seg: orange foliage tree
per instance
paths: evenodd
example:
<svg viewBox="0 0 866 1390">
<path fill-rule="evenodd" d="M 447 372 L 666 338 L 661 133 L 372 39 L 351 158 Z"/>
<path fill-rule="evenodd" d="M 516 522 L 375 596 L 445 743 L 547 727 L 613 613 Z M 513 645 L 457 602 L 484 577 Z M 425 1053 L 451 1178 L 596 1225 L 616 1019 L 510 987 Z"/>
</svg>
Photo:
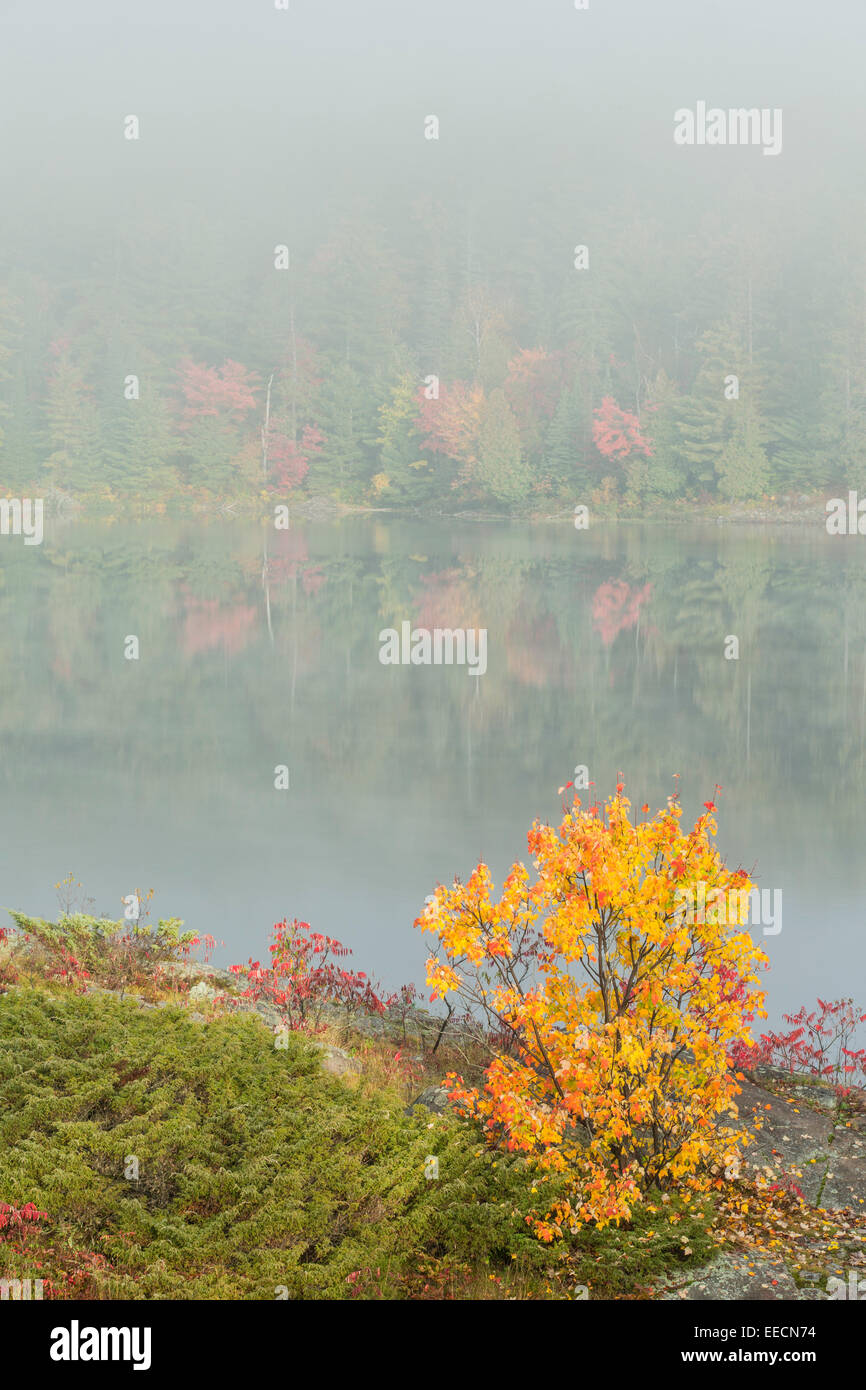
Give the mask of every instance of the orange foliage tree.
<svg viewBox="0 0 866 1390">
<path fill-rule="evenodd" d="M 682 811 L 676 793 L 653 818 L 634 818 L 621 783 L 604 808 L 574 802 L 558 829 L 536 822 L 527 838 L 536 876 L 514 863 L 496 902 L 488 866 L 480 863 L 465 885 L 439 886 L 416 923 L 439 938 L 427 968 L 434 999 L 456 994 L 476 1013 L 482 1012 L 508 1042 L 497 1050 L 481 1092 L 450 1076 L 453 1097 L 484 1124 L 490 1141 L 524 1153 L 563 1179 L 566 1196 L 535 1225 L 544 1241 L 589 1224 L 619 1223 L 652 1188 L 699 1192 L 718 1185 L 749 1135 L 737 1125 L 734 1097 L 739 1090 L 728 1052 L 749 1039 L 749 1023 L 765 1011 L 756 971 L 767 960 L 742 928 L 751 883 L 743 870 L 728 871 L 713 843 L 716 827 L 712 801 L 687 834 L 679 828 Z M 690 912 L 686 904 L 704 900 L 713 888 L 723 891 L 736 913 Z M 705 895 L 686 897 L 702 882 Z"/>
</svg>

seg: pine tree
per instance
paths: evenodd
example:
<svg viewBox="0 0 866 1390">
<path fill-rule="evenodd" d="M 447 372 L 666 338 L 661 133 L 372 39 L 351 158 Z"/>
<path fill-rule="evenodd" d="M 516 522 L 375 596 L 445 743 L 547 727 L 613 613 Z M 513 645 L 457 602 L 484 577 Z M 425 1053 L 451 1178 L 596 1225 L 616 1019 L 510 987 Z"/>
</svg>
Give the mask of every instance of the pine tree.
<svg viewBox="0 0 866 1390">
<path fill-rule="evenodd" d="M 127 451 L 122 474 L 118 479 L 118 485 L 136 494 L 159 494 L 174 490 L 179 480 L 171 462 L 177 446 L 172 434 L 172 423 L 170 411 L 156 388 L 145 383 L 140 400 L 127 402 L 128 409 Z"/>
<path fill-rule="evenodd" d="M 511 505 L 524 501 L 529 493 L 532 481 L 531 472 L 521 453 L 520 438 L 516 420 L 503 391 L 501 387 L 491 392 L 486 404 L 479 434 L 479 450 L 476 477 L 483 490 L 498 501 Z"/>
<path fill-rule="evenodd" d="M 406 316 L 406 294 L 395 258 L 383 230 L 360 218 L 354 224 L 341 224 L 317 253 L 306 271 L 299 290 L 299 323 L 315 324 L 319 342 L 332 357 L 366 374 L 387 357 L 400 333 Z"/>
<path fill-rule="evenodd" d="M 718 488 L 721 495 L 734 500 L 752 500 L 761 496 L 767 489 L 769 480 L 769 467 L 766 455 L 755 438 L 750 435 L 747 424 L 739 424 L 734 433 L 727 441 L 717 464 Z"/>
<path fill-rule="evenodd" d="M 48 449 L 46 465 L 49 480 L 58 487 L 73 492 L 81 492 L 96 489 L 106 481 L 100 447 L 99 415 L 91 391 L 78 364 L 74 360 L 67 345 L 57 345 L 54 368 L 49 381 L 44 410 Z"/>
<path fill-rule="evenodd" d="M 582 495 L 593 485 L 588 457 L 592 448 L 591 421 L 580 388 L 575 384 L 563 391 L 547 431 L 544 452 L 545 470 L 556 493 Z"/>
<path fill-rule="evenodd" d="M 416 425 L 419 407 L 419 391 L 417 378 L 412 372 L 404 372 L 393 385 L 388 397 L 379 408 L 379 432 L 377 438 L 379 449 L 379 467 L 387 482 L 387 495 L 395 501 L 418 502 L 429 497 L 432 489 L 433 471 L 429 458 L 425 457 L 420 434 Z"/>
<path fill-rule="evenodd" d="M 679 442 L 676 461 L 685 473 L 692 488 L 699 490 L 714 488 L 727 444 L 742 430 L 735 453 L 742 452 L 744 436 L 748 437 L 750 450 L 762 447 L 764 432 L 760 415 L 761 373 L 748 344 L 746 322 L 741 314 L 735 314 L 703 335 L 698 346 L 701 365 L 691 390 L 680 402 L 677 412 Z M 726 396 L 726 389 L 733 393 L 735 386 L 728 380 L 734 376 L 738 378 L 737 395 Z"/>
<path fill-rule="evenodd" d="M 11 413 L 11 408 L 8 402 L 8 384 L 12 378 L 11 361 L 14 355 L 15 331 L 10 303 L 10 296 L 4 292 L 0 292 L 0 452 L 3 445 L 3 419 Z"/>
<path fill-rule="evenodd" d="M 677 428 L 678 397 L 674 385 L 662 370 L 651 384 L 643 422 L 651 442 L 652 455 L 642 460 L 646 496 L 651 499 L 682 497 L 687 490 L 687 475 L 678 452 L 679 434 Z"/>
<path fill-rule="evenodd" d="M 366 443 L 375 432 L 375 405 L 358 371 L 346 362 L 341 362 L 326 372 L 315 400 L 316 422 L 323 436 L 321 449 L 311 462 L 307 482 L 308 490 L 315 493 L 321 492 L 346 500 L 361 500 L 372 472 L 372 459 Z"/>
</svg>

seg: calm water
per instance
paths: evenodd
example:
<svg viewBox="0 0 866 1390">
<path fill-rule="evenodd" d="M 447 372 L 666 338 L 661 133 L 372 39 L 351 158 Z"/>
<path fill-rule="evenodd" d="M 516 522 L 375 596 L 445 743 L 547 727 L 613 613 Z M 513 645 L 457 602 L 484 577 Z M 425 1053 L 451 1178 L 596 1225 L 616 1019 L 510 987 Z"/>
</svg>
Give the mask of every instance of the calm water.
<svg viewBox="0 0 866 1390">
<path fill-rule="evenodd" d="M 153 917 L 174 915 L 224 941 L 220 961 L 265 956 L 270 923 L 296 914 L 354 947 L 354 964 L 392 984 L 423 977 L 424 941 L 411 925 L 431 887 L 486 858 L 499 877 L 513 858 L 526 858 L 525 833 L 534 817 L 558 817 L 558 789 L 581 763 L 605 795 L 621 769 L 634 802 L 662 805 L 678 771 L 687 816 L 721 784 L 719 845 L 729 860 L 755 869 L 760 886 L 783 891 L 783 931 L 763 940 L 773 961 L 768 981 L 773 1015 L 816 998 L 866 992 L 864 780 L 866 776 L 866 543 L 804 531 L 677 527 L 573 527 L 385 521 L 362 518 L 277 532 L 251 523 L 77 524 L 48 528 L 42 547 L 0 539 L 0 759 L 4 906 L 55 915 L 54 882 L 72 869 L 101 913 L 120 915 L 120 897 L 136 888 L 156 890 Z M 378 632 L 408 619 L 416 625 L 487 628 L 489 669 L 478 679 L 462 668 L 382 666 Z M 290 768 L 290 790 L 274 790 L 276 764 Z M 739 636 L 740 660 L 724 660 L 725 637 Z M 124 638 L 139 636 L 140 660 L 124 659 Z"/>
</svg>

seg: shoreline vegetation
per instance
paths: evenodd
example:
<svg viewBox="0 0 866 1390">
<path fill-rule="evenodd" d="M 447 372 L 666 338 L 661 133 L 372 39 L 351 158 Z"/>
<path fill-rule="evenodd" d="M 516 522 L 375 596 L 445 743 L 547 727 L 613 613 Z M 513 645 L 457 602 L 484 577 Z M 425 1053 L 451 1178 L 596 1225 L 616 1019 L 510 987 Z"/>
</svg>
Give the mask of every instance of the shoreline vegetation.
<svg viewBox="0 0 866 1390">
<path fill-rule="evenodd" d="M 523 170 L 527 218 L 505 229 L 496 197 L 487 205 L 473 164 L 469 205 L 429 186 L 429 166 L 412 156 L 399 179 L 389 164 L 386 190 L 377 178 L 335 218 L 314 198 L 294 226 L 292 245 L 274 242 L 274 208 L 258 189 L 250 221 L 214 236 L 210 217 L 199 209 L 179 240 L 174 219 L 143 213 L 138 173 L 129 188 L 113 187 L 109 215 L 81 237 L 77 255 L 47 262 L 29 232 L 39 215 L 20 210 L 9 226 L 9 264 L 0 274 L 0 486 L 11 494 L 43 496 L 51 488 L 117 505 L 126 497 L 204 507 L 235 506 L 236 499 L 326 497 L 347 505 L 541 514 L 585 504 L 592 513 L 677 511 L 683 501 L 749 507 L 819 489 L 830 497 L 866 486 L 866 395 L 860 310 L 849 286 L 863 270 L 863 254 L 840 234 L 826 254 L 803 254 L 829 215 L 798 217 L 748 188 L 737 203 L 744 224 L 717 217 L 689 184 L 689 216 L 674 215 L 666 197 L 655 218 L 635 208 L 630 187 L 562 187 L 561 166 L 540 168 L 534 146 Z M 832 211 L 836 228 L 858 225 L 859 204 L 846 195 Z M 586 223 L 588 200 L 595 208 L 590 239 L 575 246 L 576 228 Z M 802 318 L 792 323 L 792 286 Z"/>
<path fill-rule="evenodd" d="M 420 520 L 433 524 L 450 522 L 575 525 L 573 509 L 499 511 L 461 507 L 451 510 L 420 506 L 381 506 L 340 502 L 326 496 L 247 496 L 211 499 L 174 497 L 167 500 L 135 497 L 118 498 L 93 495 L 78 497 L 53 488 L 45 497 L 46 517 L 61 521 L 82 520 L 134 521 L 163 516 L 173 520 L 205 515 L 208 519 L 274 521 L 277 509 L 282 511 L 281 529 L 289 529 L 297 522 L 337 521 L 349 517 L 393 518 L 397 520 Z M 716 524 L 748 527 L 797 526 L 823 530 L 826 522 L 826 501 L 830 494 L 803 494 L 782 498 L 769 497 L 753 503 L 706 501 L 693 501 L 632 507 L 588 506 L 588 524 L 644 524 L 663 525 Z"/>
<path fill-rule="evenodd" d="M 519 980 L 532 948 L 517 865 L 493 905 L 485 865 L 466 884 L 437 890 L 416 923 L 440 942 L 427 964 L 435 1012 L 410 984 L 390 993 L 349 962 L 350 949 L 296 921 L 275 925 L 267 963 L 214 966 L 214 938 L 200 939 L 175 918 L 149 924 L 150 894 L 136 923 L 90 917 L 72 875 L 58 886 L 62 909 L 54 922 L 12 911 L 13 927 L 0 929 L 0 1289 L 5 1297 L 69 1299 L 791 1299 L 846 1298 L 866 1267 L 866 1050 L 854 1047 L 861 1014 L 850 999 L 786 1018 L 791 1028 L 748 1041 L 729 1010 L 745 1007 L 744 938 L 697 923 L 686 934 L 646 937 L 668 977 L 695 961 L 706 985 L 690 1044 L 657 1074 L 638 1049 L 617 1082 L 593 1039 L 586 994 L 572 997 L 572 1023 L 542 1023 L 544 1043 L 513 1045 L 529 995 L 507 1006 L 487 993 L 473 1014 L 445 996 L 475 978 L 464 964 L 481 951 L 493 968 L 511 932 L 508 979 Z M 610 1129 L 611 1099 L 625 1076 L 630 1112 L 640 1105 L 640 1069 L 648 1064 L 652 1091 L 693 1147 L 646 1144 L 650 1131 L 637 1122 L 627 1142 L 646 1155 L 642 1172 L 622 1166 L 622 1128 Z M 602 820 L 574 808 L 560 829 L 576 843 L 663 842 L 674 833 L 678 806 L 629 828 L 619 787 Z M 552 1077 L 564 1078 L 569 1055 L 599 1081 L 565 1094 L 574 1122 L 552 1130 L 556 1110 L 541 1090 L 546 1065 L 559 1054 Z M 643 1008 L 640 994 L 617 1015 L 623 1056 L 637 1043 L 628 1032 Z M 706 1020 L 713 998 L 723 1003 L 720 1025 L 732 1050 L 716 1054 Z M 735 1095 L 743 1146 L 730 1150 L 724 1105 L 709 1102 Z M 533 830 L 539 860 L 556 851 L 549 826 Z M 473 945 L 464 906 L 471 901 L 487 926 Z M 523 1102 L 545 1124 L 529 1142 L 522 1127 Z M 696 824 L 707 872 L 711 809 Z M 712 943 L 724 941 L 727 961 L 705 970 Z M 673 846 L 672 881 L 682 879 L 681 858 Z M 613 1154 L 609 1187 L 597 1182 Z M 572 902 L 570 932 L 582 909 Z"/>
</svg>

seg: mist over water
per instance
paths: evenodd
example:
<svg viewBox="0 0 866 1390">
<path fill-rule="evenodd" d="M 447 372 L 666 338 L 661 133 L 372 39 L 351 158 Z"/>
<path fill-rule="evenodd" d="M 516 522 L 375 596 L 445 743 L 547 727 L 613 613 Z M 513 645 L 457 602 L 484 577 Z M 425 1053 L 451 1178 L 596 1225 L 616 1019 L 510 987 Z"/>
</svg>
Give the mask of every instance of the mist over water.
<svg viewBox="0 0 866 1390">
<path fill-rule="evenodd" d="M 21 546 L 3 551 L 0 617 L 5 637 L 0 712 L 4 905 L 54 915 L 53 884 L 73 866 L 99 911 L 115 916 L 131 888 L 155 888 L 154 915 L 176 915 L 219 940 L 223 962 L 262 957 L 271 922 L 296 915 L 352 946 L 357 963 L 390 985 L 422 980 L 426 941 L 411 925 L 431 889 L 487 860 L 499 881 L 514 859 L 527 861 L 525 835 L 533 818 L 558 818 L 561 787 L 582 764 L 605 797 L 622 769 L 633 804 L 663 805 L 678 772 L 686 819 L 695 816 L 719 779 L 719 847 L 730 863 L 752 869 L 759 888 L 783 893 L 782 931 L 759 937 L 773 964 L 767 982 L 772 1017 L 857 980 L 864 970 L 862 826 L 866 724 L 866 563 L 855 541 L 713 527 L 600 525 L 584 534 L 563 526 L 357 518 L 299 525 L 275 537 L 266 526 L 235 522 L 54 525 L 35 557 Z M 416 626 L 484 626 L 488 632 L 488 670 L 478 679 L 459 666 L 381 666 L 378 631 L 407 617 Z M 736 613 L 748 655 L 731 662 L 719 657 Z M 118 662 L 117 651 L 129 631 L 140 634 L 140 660 Z M 288 794 L 272 791 L 276 762 L 291 769 Z"/>
</svg>

